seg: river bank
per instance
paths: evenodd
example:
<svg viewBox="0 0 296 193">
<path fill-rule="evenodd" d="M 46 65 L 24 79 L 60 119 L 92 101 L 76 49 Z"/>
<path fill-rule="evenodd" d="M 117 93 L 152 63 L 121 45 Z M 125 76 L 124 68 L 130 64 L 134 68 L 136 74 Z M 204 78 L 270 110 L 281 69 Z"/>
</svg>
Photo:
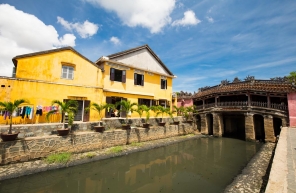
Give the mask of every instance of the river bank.
<svg viewBox="0 0 296 193">
<path fill-rule="evenodd" d="M 180 136 L 157 140 L 139 143 L 135 143 L 128 145 L 121 146 L 123 151 L 116 153 L 109 152 L 111 148 L 102 149 L 97 151 L 75 154 L 73 154 L 70 161 L 65 164 L 57 163 L 49 164 L 42 160 L 36 160 L 28 162 L 10 164 L 1 166 L 0 171 L 0 180 L 10 179 L 41 172 L 46 171 L 64 168 L 110 158 L 115 157 L 122 156 L 136 152 L 143 151 L 185 141 L 190 140 L 197 138 L 209 137 L 198 134 L 196 135 L 191 134 Z M 270 155 L 274 148 L 274 144 L 267 143 L 262 146 L 259 151 L 252 159 L 247 166 L 242 172 L 239 176 L 237 176 L 233 183 L 226 188 L 225 192 L 243 192 L 247 191 L 254 192 L 260 192 L 260 190 L 265 188 L 266 182 L 268 176 L 265 175 L 270 159 Z M 265 176 L 264 180 L 261 179 Z M 87 156 L 91 154 L 93 156 Z"/>
</svg>

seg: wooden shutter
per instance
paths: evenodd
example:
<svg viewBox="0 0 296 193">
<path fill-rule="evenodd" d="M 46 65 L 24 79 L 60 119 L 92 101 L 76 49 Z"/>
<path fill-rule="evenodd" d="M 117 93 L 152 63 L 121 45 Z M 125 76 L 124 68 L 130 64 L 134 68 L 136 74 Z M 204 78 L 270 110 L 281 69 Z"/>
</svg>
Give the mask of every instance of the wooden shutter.
<svg viewBox="0 0 296 193">
<path fill-rule="evenodd" d="M 121 111 L 120 117 L 125 118 L 126 118 L 128 112 L 125 111 Z M 120 100 L 124 100 L 127 101 L 127 98 L 123 98 Z M 122 108 L 121 106 L 120 108 Z"/>
<path fill-rule="evenodd" d="M 165 81 L 165 89 L 167 89 L 167 78 Z"/>
<path fill-rule="evenodd" d="M 144 86 L 144 75 L 141 75 L 142 80 L 141 81 L 141 85 Z"/>
<path fill-rule="evenodd" d="M 110 118 L 111 116 L 111 111 L 108 107 L 108 109 L 105 109 L 105 116 L 106 118 Z M 106 104 L 111 104 L 112 102 L 112 98 L 110 97 L 106 97 Z"/>
<path fill-rule="evenodd" d="M 83 118 L 83 122 L 88 122 L 89 121 L 90 113 L 89 111 L 84 111 L 85 107 L 86 108 L 90 107 L 90 100 L 85 100 L 84 103 L 84 109 L 83 108 L 84 113 Z"/>
<path fill-rule="evenodd" d="M 114 81 L 115 77 L 115 70 L 116 69 L 112 68 L 110 70 L 110 80 L 113 81 Z"/>
<path fill-rule="evenodd" d="M 124 69 L 122 72 L 122 83 L 126 83 L 126 71 Z"/>
<path fill-rule="evenodd" d="M 137 85 L 137 75 L 138 74 L 134 73 L 134 85 Z"/>
</svg>

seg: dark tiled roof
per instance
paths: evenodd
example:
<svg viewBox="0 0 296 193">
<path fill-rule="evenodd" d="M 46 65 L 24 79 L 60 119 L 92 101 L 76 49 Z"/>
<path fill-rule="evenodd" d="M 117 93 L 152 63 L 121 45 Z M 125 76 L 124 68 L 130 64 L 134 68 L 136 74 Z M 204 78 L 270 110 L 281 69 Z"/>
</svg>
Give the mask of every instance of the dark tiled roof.
<svg viewBox="0 0 296 193">
<path fill-rule="evenodd" d="M 17 59 L 25 58 L 33 56 L 41 55 L 57 52 L 68 50 L 71 50 L 72 51 L 89 62 L 99 68 L 98 65 L 97 65 L 93 62 L 81 54 L 72 47 L 68 46 L 69 47 L 63 47 L 61 48 L 48 50 L 37 52 L 26 54 L 15 56 L 12 60 L 15 66 L 17 66 Z"/>
<path fill-rule="evenodd" d="M 208 88 L 201 91 L 200 91 L 191 97 L 193 98 L 197 98 L 204 97 L 208 95 L 223 93 L 235 92 L 244 91 L 255 91 L 259 92 L 280 93 L 286 93 L 295 92 L 296 88 L 292 86 L 293 85 L 287 82 L 281 82 L 266 80 L 255 80 L 253 81 L 247 81 L 236 83 L 232 83 L 224 85 L 220 85 Z"/>
<path fill-rule="evenodd" d="M 109 55 L 107 57 L 112 60 L 113 59 L 118 57 L 121 56 L 135 52 L 136 52 L 143 49 L 147 49 L 155 58 L 162 66 L 171 76 L 175 76 L 174 75 L 160 59 L 146 43 L 145 45 L 134 48 L 120 52 Z"/>
</svg>

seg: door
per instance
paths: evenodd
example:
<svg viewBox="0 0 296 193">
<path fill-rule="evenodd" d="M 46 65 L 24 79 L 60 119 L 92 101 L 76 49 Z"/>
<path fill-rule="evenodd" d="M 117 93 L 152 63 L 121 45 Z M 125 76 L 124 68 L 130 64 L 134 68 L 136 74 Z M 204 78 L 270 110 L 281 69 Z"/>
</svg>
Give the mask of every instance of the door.
<svg viewBox="0 0 296 193">
<path fill-rule="evenodd" d="M 111 109 L 109 108 L 105 110 L 105 116 L 106 118 L 110 118 L 111 116 Z M 106 97 L 106 104 L 112 104 L 112 97 Z"/>
<path fill-rule="evenodd" d="M 84 103 L 84 107 L 83 112 L 84 110 L 83 118 L 83 122 L 88 122 L 89 121 L 90 113 L 89 111 L 85 111 L 85 107 L 86 108 L 90 107 L 90 101 L 89 100 L 85 100 Z"/>
<path fill-rule="evenodd" d="M 126 111 L 122 111 L 121 110 L 120 117 L 125 118 L 126 118 L 127 114 L 127 112 Z M 127 101 L 127 98 L 121 98 L 121 100 L 123 100 Z M 122 108 L 121 106 L 120 108 Z"/>
</svg>

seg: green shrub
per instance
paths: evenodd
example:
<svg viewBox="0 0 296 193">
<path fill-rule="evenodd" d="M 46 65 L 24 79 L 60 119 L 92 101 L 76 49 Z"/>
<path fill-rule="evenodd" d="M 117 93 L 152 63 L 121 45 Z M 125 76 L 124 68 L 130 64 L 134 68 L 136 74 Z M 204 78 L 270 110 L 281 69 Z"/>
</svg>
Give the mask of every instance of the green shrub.
<svg viewBox="0 0 296 193">
<path fill-rule="evenodd" d="M 64 153 L 60 153 L 52 154 L 45 158 L 45 162 L 50 163 L 48 164 L 55 163 L 66 163 L 70 160 L 71 156 L 71 153 L 66 152 Z"/>
<path fill-rule="evenodd" d="M 129 145 L 134 146 L 142 146 L 143 144 L 139 142 L 133 142 Z"/>
<path fill-rule="evenodd" d="M 86 155 L 87 158 L 93 158 L 96 154 L 92 152 L 88 152 Z"/>
<path fill-rule="evenodd" d="M 118 153 L 123 151 L 123 147 L 121 146 L 116 146 L 109 149 L 110 154 L 111 153 Z"/>
</svg>

